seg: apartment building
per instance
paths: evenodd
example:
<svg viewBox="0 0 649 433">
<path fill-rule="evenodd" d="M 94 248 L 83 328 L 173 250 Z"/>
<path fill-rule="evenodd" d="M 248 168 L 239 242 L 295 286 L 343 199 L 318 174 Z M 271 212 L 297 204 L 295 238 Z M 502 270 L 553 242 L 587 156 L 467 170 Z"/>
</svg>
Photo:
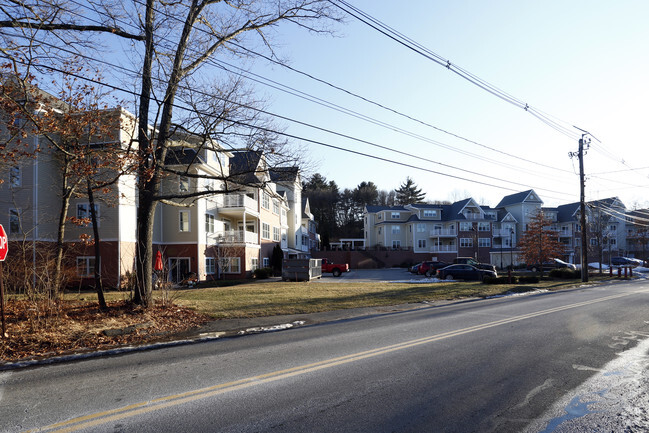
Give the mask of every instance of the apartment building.
<svg viewBox="0 0 649 433">
<path fill-rule="evenodd" d="M 312 215 L 305 217 L 301 194 L 301 181 L 298 167 L 271 170 L 261 152 L 228 152 L 212 141 L 207 145 L 200 139 L 189 134 L 178 134 L 173 137 L 174 147 L 169 150 L 165 165 L 180 174 L 169 174 L 162 182 L 159 193 L 171 196 L 197 193 L 192 197 L 168 199 L 158 204 L 154 224 L 154 253 L 161 252 L 168 281 L 180 282 L 193 272 L 201 280 L 221 278 L 242 278 L 250 275 L 256 268 L 269 266 L 273 248 L 279 244 L 287 257 L 307 256 L 313 244 L 309 242 L 309 223 L 315 225 Z M 42 137 L 34 135 L 27 138 L 42 149 L 32 158 L 24 158 L 18 163 L 0 169 L 0 175 L 6 181 L 0 185 L 0 223 L 7 228 L 12 251 L 31 248 L 34 264 L 54 249 L 50 246 L 56 242 L 59 214 L 61 210 L 61 162 L 55 151 L 44 143 Z M 114 185 L 95 194 L 95 209 L 99 219 L 100 268 L 104 285 L 119 287 L 134 270 L 137 208 L 137 180 L 134 174 L 122 174 Z M 90 204 L 83 188 L 79 188 L 67 211 L 66 220 L 78 223 L 66 225 L 65 237 L 67 265 L 74 272 L 68 282 L 78 284 L 92 284 L 95 258 L 92 225 L 86 222 L 90 212 Z M 112 125 L 110 144 L 125 149 L 132 145 L 137 125 L 136 117 L 121 108 L 106 111 L 104 118 Z M 278 172 L 285 174 L 277 183 L 272 179 Z M 109 144 L 96 139 L 91 145 L 102 146 Z M 197 194 L 211 191 L 215 194 Z"/>
<path fill-rule="evenodd" d="M 566 246 L 564 259 L 577 264 L 581 259 L 581 233 L 579 203 L 571 203 L 554 208 L 544 207 L 542 200 L 534 190 L 528 190 L 506 196 L 493 208 L 481 205 L 471 198 L 445 205 L 421 204 L 398 206 L 367 206 L 364 213 L 364 238 L 366 246 L 396 250 L 407 249 L 429 260 L 451 261 L 457 256 L 468 256 L 502 267 L 523 263 L 517 244 L 527 229 L 533 215 L 541 209 L 552 224 L 550 228 L 556 231 L 558 239 Z M 645 229 L 649 221 L 649 211 L 628 211 L 617 197 L 607 199 L 588 202 L 586 209 L 590 229 L 588 235 L 590 257 L 595 261 L 607 262 L 610 257 L 620 255 L 645 257 L 649 249 L 649 230 Z"/>
</svg>

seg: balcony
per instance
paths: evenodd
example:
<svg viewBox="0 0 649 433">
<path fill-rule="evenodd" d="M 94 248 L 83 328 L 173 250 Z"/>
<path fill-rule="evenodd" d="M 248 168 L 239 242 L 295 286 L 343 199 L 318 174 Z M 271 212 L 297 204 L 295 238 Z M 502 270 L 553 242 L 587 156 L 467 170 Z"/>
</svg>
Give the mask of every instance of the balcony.
<svg viewBox="0 0 649 433">
<path fill-rule="evenodd" d="M 510 230 L 508 229 L 493 229 L 492 232 L 492 236 L 495 237 L 499 237 L 508 238 L 511 236 L 515 238 L 516 236 L 516 231 L 512 234 Z"/>
<path fill-rule="evenodd" d="M 443 252 L 457 252 L 457 246 L 455 245 L 434 245 L 430 247 L 430 252 L 436 253 Z"/>
<path fill-rule="evenodd" d="M 430 237 L 441 237 L 448 236 L 453 237 L 457 236 L 457 231 L 453 228 L 451 229 L 434 229 L 430 231 Z"/>
<path fill-rule="evenodd" d="M 258 233 L 250 232 L 242 230 L 229 230 L 217 234 L 217 241 L 222 244 L 240 244 L 244 243 L 251 244 L 258 244 Z"/>
<path fill-rule="evenodd" d="M 221 214 L 236 213 L 240 213 L 244 211 L 255 214 L 258 214 L 258 205 L 257 200 L 250 197 L 244 194 L 229 194 L 221 197 L 218 201 L 219 213 Z"/>
</svg>

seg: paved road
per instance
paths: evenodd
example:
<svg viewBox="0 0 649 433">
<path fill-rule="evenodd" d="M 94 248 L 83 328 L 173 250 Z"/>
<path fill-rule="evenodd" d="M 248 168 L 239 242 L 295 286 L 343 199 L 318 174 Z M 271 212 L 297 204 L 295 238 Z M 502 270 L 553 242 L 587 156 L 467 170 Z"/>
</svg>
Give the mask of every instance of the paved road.
<svg viewBox="0 0 649 433">
<path fill-rule="evenodd" d="M 649 285 L 639 282 L 578 289 L 554 293 L 471 302 L 385 314 L 270 333 L 67 364 L 0 373 L 0 431 L 22 431 L 46 426 L 45 431 L 190 431 L 246 432 L 261 431 L 295 432 L 310 431 L 447 431 L 451 432 L 492 431 L 542 431 L 546 425 L 561 425 L 551 410 L 649 334 L 646 309 L 649 299 Z"/>
</svg>

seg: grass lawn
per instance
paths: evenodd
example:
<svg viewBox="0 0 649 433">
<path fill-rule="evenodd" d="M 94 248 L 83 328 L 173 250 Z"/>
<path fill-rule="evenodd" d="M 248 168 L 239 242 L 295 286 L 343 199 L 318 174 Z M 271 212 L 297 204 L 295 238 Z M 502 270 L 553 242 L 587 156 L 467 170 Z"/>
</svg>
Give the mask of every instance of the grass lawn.
<svg viewBox="0 0 649 433">
<path fill-rule="evenodd" d="M 207 314 L 215 319 L 257 317 L 287 314 L 299 314 L 371 306 L 382 306 L 440 300 L 448 300 L 499 295 L 509 292 L 522 292 L 538 289 L 557 290 L 576 287 L 582 284 L 580 280 L 544 280 L 535 284 L 485 284 L 478 282 L 408 283 L 362 283 L 252 282 L 226 286 L 173 290 L 168 293 L 168 297 L 173 303 L 194 309 L 198 312 Z M 125 292 L 109 292 L 106 298 L 111 299 L 128 296 Z M 608 277 L 590 277 L 591 282 L 606 281 Z M 93 299 L 92 293 L 84 293 L 83 297 L 87 300 Z M 159 297 L 160 293 L 155 291 L 154 296 Z M 67 294 L 74 297 L 78 295 Z"/>
</svg>

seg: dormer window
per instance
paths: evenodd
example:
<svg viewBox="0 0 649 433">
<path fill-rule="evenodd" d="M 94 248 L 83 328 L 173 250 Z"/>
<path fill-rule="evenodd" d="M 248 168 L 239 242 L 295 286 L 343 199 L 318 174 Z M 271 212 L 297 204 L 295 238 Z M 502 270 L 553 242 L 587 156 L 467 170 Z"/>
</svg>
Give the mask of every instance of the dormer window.
<svg viewBox="0 0 649 433">
<path fill-rule="evenodd" d="M 436 218 L 438 215 L 438 211 L 434 209 L 428 209 L 423 211 L 423 216 L 425 217 Z"/>
<path fill-rule="evenodd" d="M 400 213 L 398 212 L 391 212 L 391 218 L 394 219 L 399 219 L 400 217 Z"/>
</svg>

